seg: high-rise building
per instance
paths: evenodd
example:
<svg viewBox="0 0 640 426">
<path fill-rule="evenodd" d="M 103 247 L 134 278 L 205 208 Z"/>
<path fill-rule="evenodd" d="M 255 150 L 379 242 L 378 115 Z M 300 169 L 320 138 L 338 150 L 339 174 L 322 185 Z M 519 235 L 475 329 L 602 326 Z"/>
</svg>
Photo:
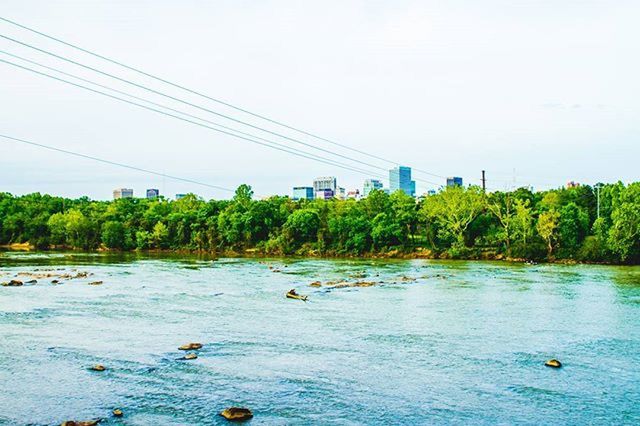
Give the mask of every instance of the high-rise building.
<svg viewBox="0 0 640 426">
<path fill-rule="evenodd" d="M 113 198 L 116 199 L 129 198 L 133 198 L 133 189 L 123 188 L 120 188 L 113 190 Z"/>
<path fill-rule="evenodd" d="M 463 181 L 462 177 L 448 177 L 446 180 L 446 185 L 447 187 L 456 186 L 463 186 Z"/>
<path fill-rule="evenodd" d="M 336 177 L 319 177 L 313 180 L 313 187 L 314 191 L 318 191 L 328 189 L 332 190 L 335 193 L 337 189 L 337 181 Z"/>
<path fill-rule="evenodd" d="M 322 189 L 324 190 L 315 191 L 314 195 L 316 199 L 328 200 L 334 198 L 335 194 L 334 190 L 328 189 Z"/>
<path fill-rule="evenodd" d="M 334 197 L 337 193 L 337 181 L 336 177 L 319 177 L 313 180 L 313 189 L 315 198 L 320 199 L 329 199 Z"/>
<path fill-rule="evenodd" d="M 412 181 L 411 176 L 411 168 L 404 166 L 399 166 L 389 171 L 389 187 L 390 193 L 400 190 L 411 196 L 415 196 L 415 181 Z"/>
<path fill-rule="evenodd" d="M 158 189 L 147 189 L 146 192 L 146 198 L 149 199 L 153 199 L 157 198 L 160 194 Z"/>
<path fill-rule="evenodd" d="M 364 181 L 363 192 L 363 197 L 367 197 L 371 191 L 376 190 L 380 190 L 383 188 L 383 184 L 380 180 L 374 179 L 367 179 Z"/>
<path fill-rule="evenodd" d="M 294 187 L 293 190 L 293 200 L 310 199 L 314 199 L 314 188 L 312 187 Z"/>
</svg>

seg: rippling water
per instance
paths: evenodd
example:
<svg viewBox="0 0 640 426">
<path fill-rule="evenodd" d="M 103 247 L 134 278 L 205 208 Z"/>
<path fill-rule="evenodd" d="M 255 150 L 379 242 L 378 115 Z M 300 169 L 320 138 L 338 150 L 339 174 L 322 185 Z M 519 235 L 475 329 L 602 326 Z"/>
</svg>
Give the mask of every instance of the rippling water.
<svg viewBox="0 0 640 426">
<path fill-rule="evenodd" d="M 104 418 L 104 424 L 158 425 L 169 424 L 216 424 L 226 422 L 216 414 L 229 405 L 249 406 L 255 414 L 253 424 L 640 424 L 640 268 L 598 266 L 520 265 L 482 262 L 299 260 L 212 259 L 192 257 L 159 257 L 74 254 L 0 253 L 0 281 L 10 281 L 18 272 L 94 273 L 88 278 L 66 279 L 54 286 L 49 278 L 21 287 L 0 287 L 0 424 L 59 424 L 62 420 Z M 308 287 L 312 281 L 376 281 L 376 286 L 356 288 Z M 180 361 L 179 345 L 194 341 L 205 344 L 197 360 Z M 292 286 L 310 297 L 307 303 L 283 297 Z M 557 371 L 543 366 L 545 359 L 559 358 L 565 366 Z M 120 407 L 126 412 L 122 419 L 111 418 L 111 409 Z M 87 369 L 98 362 L 109 368 L 100 374 Z M 89 286 L 87 282 L 101 280 L 103 285 Z"/>
</svg>

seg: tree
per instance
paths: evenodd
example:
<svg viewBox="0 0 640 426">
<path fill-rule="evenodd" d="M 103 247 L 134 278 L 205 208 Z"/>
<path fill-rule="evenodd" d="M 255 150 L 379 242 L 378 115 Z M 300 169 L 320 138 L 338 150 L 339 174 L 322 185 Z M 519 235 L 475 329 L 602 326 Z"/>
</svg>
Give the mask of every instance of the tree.
<svg viewBox="0 0 640 426">
<path fill-rule="evenodd" d="M 618 255 L 623 262 L 636 261 L 640 261 L 640 183 L 635 183 L 622 190 L 618 198 L 613 204 L 613 210 L 611 216 L 612 225 L 609 234 L 609 245 L 613 251 Z"/>
<path fill-rule="evenodd" d="M 102 229 L 102 241 L 104 245 L 108 248 L 113 249 L 125 249 L 125 229 L 123 224 L 119 222 L 113 221 L 108 221 L 103 224 Z"/>
<path fill-rule="evenodd" d="M 163 222 L 157 222 L 154 226 L 153 231 L 151 235 L 151 241 L 153 242 L 153 246 L 157 248 L 167 248 L 168 236 L 169 235 L 167 227 Z"/>
<path fill-rule="evenodd" d="M 575 202 L 571 202 L 560 209 L 560 219 L 558 224 L 560 245 L 564 250 L 573 252 L 578 248 L 588 233 L 589 229 L 589 216 L 586 210 L 577 206 Z"/>
<path fill-rule="evenodd" d="M 56 213 L 51 215 L 48 221 L 48 226 L 50 231 L 51 237 L 51 242 L 54 244 L 61 245 L 66 244 L 66 223 L 67 223 L 65 215 L 62 213 Z"/>
<path fill-rule="evenodd" d="M 557 239 L 557 231 L 560 214 L 554 210 L 540 213 L 536 226 L 538 233 L 543 239 L 546 242 L 548 251 L 548 256 L 551 257 L 555 243 Z"/>
<path fill-rule="evenodd" d="M 251 202 L 254 194 L 251 186 L 245 184 L 241 184 L 236 190 L 234 198 L 234 201 L 242 206 L 244 209 L 248 209 Z"/>
<path fill-rule="evenodd" d="M 399 190 L 390 195 L 391 209 L 393 215 L 393 219 L 403 231 L 401 238 L 401 242 L 405 247 L 411 238 L 412 238 L 416 231 L 418 219 L 418 213 L 415 199 L 404 192 Z"/>
<path fill-rule="evenodd" d="M 502 237 L 507 250 L 509 249 L 511 242 L 514 224 L 514 216 L 513 199 L 510 194 L 506 194 L 498 192 L 490 195 L 486 207 L 498 220 L 502 228 Z"/>
<path fill-rule="evenodd" d="M 296 246 L 306 242 L 311 242 L 317 240 L 317 234 L 320 224 L 320 219 L 317 211 L 313 209 L 301 209 L 293 212 L 288 218 L 284 226 L 284 230 L 294 239 Z"/>
<path fill-rule="evenodd" d="M 460 247 L 465 246 L 465 233 L 469 225 L 483 209 L 485 205 L 484 194 L 479 187 L 470 187 L 466 189 L 462 187 L 455 186 L 453 187 L 448 187 L 443 191 L 436 195 L 428 197 L 423 204 L 421 211 L 422 216 L 428 221 L 433 221 L 441 225 L 439 233 L 447 239 L 452 239 L 454 244 Z"/>
<path fill-rule="evenodd" d="M 523 248 L 526 248 L 528 239 L 533 235 L 534 228 L 533 227 L 534 220 L 532 214 L 532 209 L 530 206 L 530 201 L 527 199 L 523 201 L 522 199 L 516 199 L 514 205 L 514 237 L 519 237 Z"/>
</svg>

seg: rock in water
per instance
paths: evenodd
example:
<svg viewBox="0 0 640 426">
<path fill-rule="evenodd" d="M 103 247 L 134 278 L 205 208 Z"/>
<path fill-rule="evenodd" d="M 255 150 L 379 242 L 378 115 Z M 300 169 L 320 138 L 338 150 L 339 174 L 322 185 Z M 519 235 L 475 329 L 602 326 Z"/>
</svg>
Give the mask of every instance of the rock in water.
<svg viewBox="0 0 640 426">
<path fill-rule="evenodd" d="M 183 358 L 183 359 L 188 360 L 196 359 L 199 357 L 194 353 L 187 353 Z"/>
<path fill-rule="evenodd" d="M 93 366 L 92 365 L 91 370 L 95 371 L 99 371 L 99 372 L 107 370 L 105 369 L 107 368 L 103 365 L 101 364 L 97 364 Z"/>
<path fill-rule="evenodd" d="M 180 350 L 197 350 L 201 349 L 203 345 L 200 343 L 190 343 L 183 345 L 178 348 Z"/>
<path fill-rule="evenodd" d="M 545 362 L 545 366 L 551 367 L 554 368 L 561 368 L 562 366 L 561 362 L 556 359 L 551 359 Z"/>
<path fill-rule="evenodd" d="M 98 425 L 99 422 L 100 424 L 100 419 L 96 419 L 98 420 L 80 421 L 66 421 L 61 424 L 61 426 L 93 426 Z"/>
<path fill-rule="evenodd" d="M 103 281 L 94 281 L 87 284 L 90 285 L 95 286 L 98 285 L 102 285 L 103 283 Z"/>
<path fill-rule="evenodd" d="M 6 286 L 13 287 L 22 286 L 23 284 L 23 282 L 18 280 L 10 280 L 7 284 L 7 282 L 2 283 L 2 286 Z"/>
<path fill-rule="evenodd" d="M 251 419 L 253 416 L 252 411 L 246 408 L 236 407 L 231 407 L 221 411 L 220 415 L 226 419 L 232 421 L 243 421 Z"/>
<path fill-rule="evenodd" d="M 122 417 L 123 415 L 123 411 L 120 409 L 114 409 L 112 412 L 112 414 L 116 417 Z"/>
</svg>

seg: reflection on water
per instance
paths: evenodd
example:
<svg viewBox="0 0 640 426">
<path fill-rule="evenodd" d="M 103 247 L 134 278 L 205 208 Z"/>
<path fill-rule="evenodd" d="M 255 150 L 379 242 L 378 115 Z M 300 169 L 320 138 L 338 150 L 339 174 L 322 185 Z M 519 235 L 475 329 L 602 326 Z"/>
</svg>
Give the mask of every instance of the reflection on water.
<svg viewBox="0 0 640 426">
<path fill-rule="evenodd" d="M 453 424 L 586 424 L 639 424 L 640 412 L 640 268 L 576 265 L 511 265 L 502 263 L 384 260 L 220 259 L 204 256 L 137 254 L 27 253 L 0 253 L 0 281 L 8 281 L 21 271 L 72 275 L 84 271 L 94 274 L 84 278 L 65 278 L 55 285 L 51 276 L 21 287 L 0 287 L 0 424 L 57 424 L 66 419 L 105 418 L 105 424 L 223 424 L 217 413 L 229 405 L 248 405 L 255 413 L 254 424 Z M 183 361 L 177 347 L 192 340 L 204 343 L 197 360 Z M 307 303 L 284 298 L 284 292 L 294 287 L 311 298 Z M 543 366 L 545 359 L 558 357 L 565 366 L 558 371 Z M 373 282 L 372 287 L 330 287 L 345 280 L 349 283 Z M 126 416 L 120 421 L 109 416 L 114 407 L 122 407 Z M 98 362 L 108 370 L 100 373 L 87 369 Z M 322 287 L 309 287 L 312 281 L 322 281 Z M 89 286 L 90 281 L 103 281 L 103 285 Z"/>
</svg>

